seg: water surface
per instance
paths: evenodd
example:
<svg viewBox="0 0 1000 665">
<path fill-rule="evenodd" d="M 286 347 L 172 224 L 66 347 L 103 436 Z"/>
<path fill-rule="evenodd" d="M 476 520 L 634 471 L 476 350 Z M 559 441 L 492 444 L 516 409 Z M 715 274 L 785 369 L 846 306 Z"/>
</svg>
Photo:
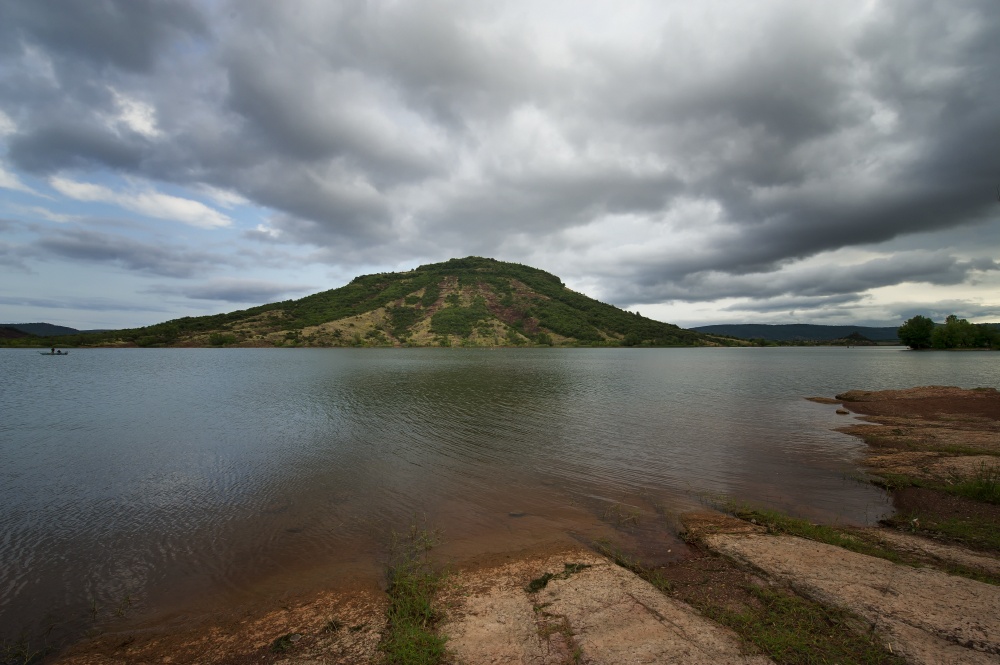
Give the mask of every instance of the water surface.
<svg viewBox="0 0 1000 665">
<path fill-rule="evenodd" d="M 848 419 L 802 398 L 855 388 L 880 389 L 932 384 L 998 386 L 996 353 L 914 353 L 895 348 L 783 348 L 771 349 L 460 350 L 243 349 L 75 350 L 65 357 L 44 357 L 32 350 L 0 349 L 0 638 L 57 625 L 83 629 L 91 612 L 107 617 L 128 598 L 132 612 L 147 616 L 212 603 L 235 603 L 320 583 L 373 580 L 380 574 L 388 533 L 420 520 L 444 529 L 445 549 L 456 558 L 526 545 L 563 533 L 587 535 L 615 518 L 619 505 L 666 519 L 712 496 L 726 495 L 825 520 L 869 524 L 889 510 L 883 492 L 853 479 L 861 443 L 830 430 Z"/>
</svg>

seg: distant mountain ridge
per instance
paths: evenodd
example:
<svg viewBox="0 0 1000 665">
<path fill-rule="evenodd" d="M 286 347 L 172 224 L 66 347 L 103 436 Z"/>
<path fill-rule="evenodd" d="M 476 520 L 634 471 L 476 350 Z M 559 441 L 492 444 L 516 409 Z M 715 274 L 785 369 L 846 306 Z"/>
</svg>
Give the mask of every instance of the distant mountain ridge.
<svg viewBox="0 0 1000 665">
<path fill-rule="evenodd" d="M 301 298 L 210 316 L 186 317 L 142 328 L 63 336 L 59 343 L 107 346 L 226 346 L 259 347 L 290 346 L 334 347 L 405 346 L 698 346 L 739 345 L 625 311 L 568 289 L 558 277 L 533 267 L 481 257 L 468 257 L 422 266 L 410 271 L 359 276 L 345 286 Z M 21 340 L 7 340 L 8 345 L 18 345 Z"/>
<path fill-rule="evenodd" d="M 898 327 L 878 327 L 843 325 L 793 324 L 718 324 L 691 328 L 694 331 L 712 335 L 726 335 L 746 339 L 763 339 L 771 341 L 793 342 L 798 341 L 826 341 L 843 339 L 856 332 L 873 341 L 885 342 L 898 340 Z"/>
<path fill-rule="evenodd" d="M 0 327 L 11 328 L 32 335 L 42 337 L 51 337 L 73 335 L 107 332 L 107 329 L 80 330 L 74 328 L 41 322 L 33 323 L 12 323 L 0 324 Z"/>
<path fill-rule="evenodd" d="M 0 339 L 14 339 L 28 337 L 34 337 L 30 334 L 9 326 L 0 325 Z"/>
<path fill-rule="evenodd" d="M 82 331 L 73 328 L 46 323 L 37 322 L 35 323 L 8 323 L 0 324 L 0 327 L 12 328 L 31 335 L 40 336 L 56 336 L 80 334 Z"/>
</svg>

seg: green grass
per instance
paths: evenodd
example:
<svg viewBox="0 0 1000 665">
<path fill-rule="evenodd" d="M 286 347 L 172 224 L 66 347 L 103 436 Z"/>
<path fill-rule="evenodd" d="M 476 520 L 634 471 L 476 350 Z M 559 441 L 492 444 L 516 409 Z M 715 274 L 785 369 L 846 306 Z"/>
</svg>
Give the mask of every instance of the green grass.
<svg viewBox="0 0 1000 665">
<path fill-rule="evenodd" d="M 293 633 L 289 633 L 276 638 L 271 645 L 271 650 L 276 653 L 283 653 L 289 650 L 293 647 L 295 640 L 292 638 L 297 634 Z"/>
<path fill-rule="evenodd" d="M 983 462 L 973 478 L 961 480 L 952 484 L 945 485 L 943 489 L 950 494 L 961 496 L 974 500 L 994 504 L 1000 504 L 1000 464 L 995 464 L 989 467 Z"/>
<path fill-rule="evenodd" d="M 739 611 L 716 606 L 700 608 L 706 615 L 730 628 L 781 665 L 832 663 L 851 663 L 901 665 L 907 661 L 887 650 L 878 640 L 864 621 L 848 612 L 821 605 L 788 592 L 749 585 L 746 589 L 758 602 L 758 606 L 745 608 Z"/>
<path fill-rule="evenodd" d="M 884 559 L 895 563 L 919 567 L 929 563 L 914 555 L 898 551 L 889 546 L 825 525 L 818 525 L 771 510 L 750 509 L 745 507 L 730 510 L 736 517 L 762 525 L 771 533 L 792 535 L 840 547 L 859 553 Z M 929 535 L 943 535 L 950 539 L 982 549 L 1000 550 L 1000 534 L 993 521 L 973 518 L 935 521 L 929 518 L 912 515 L 897 515 L 882 521 L 887 525 L 915 532 L 923 532 Z M 995 585 L 1000 585 L 1000 576 L 995 575 L 957 564 L 933 562 L 933 566 L 951 574 Z"/>
<path fill-rule="evenodd" d="M 0 665 L 33 665 L 40 662 L 44 657 L 52 651 L 52 647 L 43 640 L 39 643 L 32 644 L 26 637 L 12 642 L 0 641 Z"/>
<path fill-rule="evenodd" d="M 539 577 L 532 580 L 526 585 L 525 591 L 529 593 L 535 593 L 545 588 L 551 579 L 567 579 L 572 575 L 591 566 L 590 564 L 564 563 L 564 570 L 560 573 L 555 574 L 546 572 Z"/>
<path fill-rule="evenodd" d="M 884 559 L 898 563 L 903 563 L 901 556 L 893 550 L 846 533 L 831 526 L 814 524 L 806 520 L 788 516 L 774 510 L 732 506 L 729 511 L 740 519 L 753 522 L 765 527 L 769 533 L 792 535 L 840 547 L 859 553 Z"/>
<path fill-rule="evenodd" d="M 869 624 L 848 611 L 832 608 L 802 597 L 789 590 L 760 587 L 747 583 L 739 587 L 746 596 L 734 606 L 732 600 L 718 601 L 712 592 L 698 598 L 683 598 L 683 591 L 674 592 L 672 583 L 658 571 L 646 566 L 606 540 L 599 540 L 594 545 L 600 553 L 651 583 L 663 592 L 691 603 L 704 615 L 734 630 L 743 640 L 766 654 L 780 665 L 835 663 L 854 663 L 888 665 L 902 665 L 905 661 L 887 650 L 871 631 Z"/>
<path fill-rule="evenodd" d="M 1000 505 L 1000 464 L 987 467 L 983 462 L 973 478 L 959 479 L 948 482 L 929 480 L 903 474 L 882 473 L 876 478 L 875 483 L 890 490 L 912 487 L 916 487 L 935 490 L 976 501 Z"/>
<path fill-rule="evenodd" d="M 615 503 L 608 507 L 603 514 L 603 519 L 614 522 L 615 526 L 634 525 L 638 525 L 641 514 L 638 508 L 631 506 L 625 508 L 621 503 Z"/>
<path fill-rule="evenodd" d="M 402 538 L 394 537 L 395 562 L 388 570 L 388 587 L 389 603 L 387 611 L 387 626 L 380 645 L 385 665 L 435 665 L 442 662 L 446 654 L 446 637 L 437 633 L 435 628 L 442 618 L 441 612 L 434 607 L 433 601 L 443 581 L 443 575 L 432 570 L 427 563 L 425 553 L 437 543 L 437 533 L 414 527 Z"/>
<path fill-rule="evenodd" d="M 911 513 L 896 515 L 883 521 L 886 525 L 934 536 L 941 536 L 976 549 L 1000 552 L 1000 530 L 994 520 L 975 517 L 939 519 L 932 516 Z"/>
</svg>

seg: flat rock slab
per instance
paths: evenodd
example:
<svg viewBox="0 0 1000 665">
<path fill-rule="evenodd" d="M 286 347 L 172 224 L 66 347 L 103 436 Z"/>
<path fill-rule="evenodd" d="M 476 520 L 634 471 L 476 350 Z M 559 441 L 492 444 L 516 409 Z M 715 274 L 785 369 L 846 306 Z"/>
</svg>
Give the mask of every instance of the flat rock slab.
<svg viewBox="0 0 1000 665">
<path fill-rule="evenodd" d="M 887 543 L 894 549 L 926 557 L 940 562 L 957 564 L 1000 576 L 1000 559 L 984 553 L 979 553 L 962 547 L 944 544 L 918 535 L 882 528 L 869 528 L 864 531 Z"/>
<path fill-rule="evenodd" d="M 480 663 L 550 665 L 568 663 L 620 665 L 624 663 L 757 664 L 772 663 L 767 657 L 746 655 L 736 634 L 705 618 L 686 605 L 668 597 L 637 576 L 588 551 L 579 550 L 527 561 L 522 560 L 499 568 L 457 575 L 447 596 L 449 620 L 441 629 L 450 637 L 448 646 L 456 663 L 476 665 Z M 546 573 L 552 575 L 544 588 L 530 593 L 526 586 Z"/>
<path fill-rule="evenodd" d="M 817 601 L 847 609 L 867 619 L 885 638 L 891 649 L 914 663 L 938 663 L 1000 664 L 1000 588 L 927 568 L 914 568 L 855 553 L 836 547 L 791 536 L 717 533 L 703 537 L 703 542 L 712 550 L 748 564 Z"/>
</svg>

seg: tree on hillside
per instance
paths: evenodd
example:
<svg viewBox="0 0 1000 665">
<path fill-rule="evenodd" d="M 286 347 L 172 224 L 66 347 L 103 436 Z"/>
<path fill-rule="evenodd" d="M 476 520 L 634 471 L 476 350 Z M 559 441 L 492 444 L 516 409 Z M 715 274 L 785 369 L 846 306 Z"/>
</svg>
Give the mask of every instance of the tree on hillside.
<svg viewBox="0 0 1000 665">
<path fill-rule="evenodd" d="M 900 340 L 913 349 L 920 349 L 929 348 L 932 344 L 932 337 L 935 326 L 934 322 L 929 318 L 920 315 L 916 315 L 907 321 L 899 328 L 897 333 Z"/>
</svg>

